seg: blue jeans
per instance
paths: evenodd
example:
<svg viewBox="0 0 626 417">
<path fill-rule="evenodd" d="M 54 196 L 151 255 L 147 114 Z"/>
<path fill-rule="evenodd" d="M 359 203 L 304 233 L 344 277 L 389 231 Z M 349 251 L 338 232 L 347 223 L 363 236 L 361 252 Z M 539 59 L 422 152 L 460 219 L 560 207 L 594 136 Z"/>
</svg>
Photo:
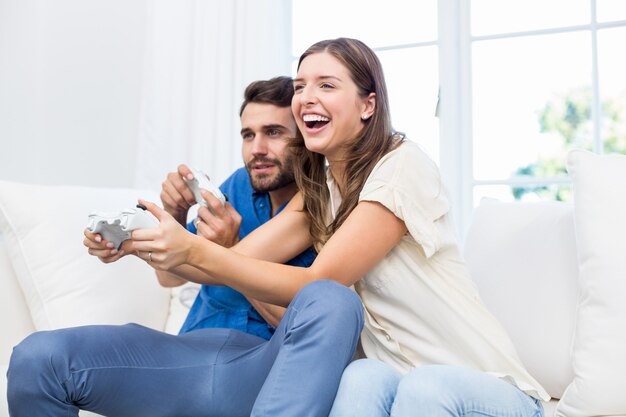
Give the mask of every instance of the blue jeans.
<svg viewBox="0 0 626 417">
<path fill-rule="evenodd" d="M 342 372 L 352 356 L 363 324 L 362 306 L 357 294 L 344 286 L 332 281 L 317 281 L 304 287 L 292 301 L 273 337 L 268 341 L 256 336 L 229 329 L 202 329 L 179 336 L 170 335 L 133 324 L 121 326 L 89 326 L 34 333 L 14 348 L 8 372 L 8 390 L 9 412 L 12 417 L 65 417 L 78 416 L 78 409 L 84 409 L 111 417 L 290 416 L 327 416 L 338 387 Z"/>
<path fill-rule="evenodd" d="M 458 366 L 438 365 L 425 365 L 414 369 L 403 376 L 390 366 L 380 361 L 369 359 L 352 362 L 344 372 L 337 395 L 329 417 L 422 417 L 478 416 L 483 417 L 543 417 L 543 408 L 541 403 L 510 384 L 483 372 Z"/>
</svg>

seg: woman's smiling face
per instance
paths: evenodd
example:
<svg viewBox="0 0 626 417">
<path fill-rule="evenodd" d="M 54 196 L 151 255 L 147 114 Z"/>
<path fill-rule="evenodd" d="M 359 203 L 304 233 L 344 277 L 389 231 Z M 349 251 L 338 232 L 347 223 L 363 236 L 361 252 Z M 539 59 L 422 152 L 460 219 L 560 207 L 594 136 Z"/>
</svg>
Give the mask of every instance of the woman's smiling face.
<svg viewBox="0 0 626 417">
<path fill-rule="evenodd" d="M 297 124 L 304 138 L 307 149 L 325 155 L 329 161 L 343 160 L 346 144 L 358 136 L 364 125 L 363 117 L 368 118 L 373 111 L 374 101 L 374 93 L 366 97 L 362 97 L 348 70 L 338 59 L 325 51 L 307 56 L 300 64 L 297 75 L 294 81 L 294 96 L 292 100 L 292 110 Z"/>
</svg>

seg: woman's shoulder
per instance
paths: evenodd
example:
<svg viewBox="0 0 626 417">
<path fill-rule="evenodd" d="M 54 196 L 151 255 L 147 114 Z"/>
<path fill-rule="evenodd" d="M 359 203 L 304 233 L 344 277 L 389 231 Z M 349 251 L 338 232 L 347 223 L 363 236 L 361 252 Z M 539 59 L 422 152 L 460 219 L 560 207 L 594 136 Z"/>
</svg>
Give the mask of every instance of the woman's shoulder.
<svg viewBox="0 0 626 417">
<path fill-rule="evenodd" d="M 372 171 L 371 179 L 382 176 L 387 177 L 391 176 L 412 177 L 414 176 L 422 178 L 432 176 L 439 177 L 439 172 L 435 163 L 417 143 L 405 139 L 393 149 L 382 157 L 375 166 Z"/>
</svg>

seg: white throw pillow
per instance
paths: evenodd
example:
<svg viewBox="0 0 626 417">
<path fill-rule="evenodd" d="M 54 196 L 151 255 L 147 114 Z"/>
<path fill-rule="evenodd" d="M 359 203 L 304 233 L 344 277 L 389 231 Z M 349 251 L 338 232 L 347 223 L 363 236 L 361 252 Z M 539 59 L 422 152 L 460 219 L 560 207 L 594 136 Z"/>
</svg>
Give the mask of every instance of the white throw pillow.
<svg viewBox="0 0 626 417">
<path fill-rule="evenodd" d="M 465 256 L 473 279 L 486 306 L 503 325 L 510 337 L 526 369 L 530 372 L 552 397 L 559 398 L 573 377 L 570 352 L 575 324 L 575 315 L 578 291 L 578 267 L 574 231 L 573 208 L 571 204 L 552 202 L 527 202 L 503 203 L 492 200 L 483 202 L 475 210 L 471 226 L 465 242 Z"/>
<path fill-rule="evenodd" d="M 139 197 L 158 201 L 155 193 L 143 190 L 31 185 L 0 181 L 0 231 L 4 236 L 7 250 L 37 330 L 92 324 L 121 324 L 132 322 L 163 330 L 169 308 L 169 290 L 160 287 L 151 267 L 131 255 L 115 263 L 106 265 L 88 254 L 82 243 L 88 214 L 92 211 L 116 211 L 135 206 Z"/>
<path fill-rule="evenodd" d="M 586 151 L 576 150 L 568 154 L 567 166 L 574 185 L 576 235 L 578 244 L 581 294 L 579 299 L 577 325 L 573 349 L 574 380 L 566 390 L 556 410 L 557 416 L 575 417 L 615 415 L 626 415 L 626 156 L 608 155 L 600 156 Z"/>
</svg>

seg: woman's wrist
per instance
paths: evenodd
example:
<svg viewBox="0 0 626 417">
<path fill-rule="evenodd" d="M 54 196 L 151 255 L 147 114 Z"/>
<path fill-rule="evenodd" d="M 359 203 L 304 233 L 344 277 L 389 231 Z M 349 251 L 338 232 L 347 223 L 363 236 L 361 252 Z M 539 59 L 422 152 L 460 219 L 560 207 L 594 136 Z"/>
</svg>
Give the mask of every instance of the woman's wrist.
<svg viewBox="0 0 626 417">
<path fill-rule="evenodd" d="M 186 264 L 201 269 L 202 260 L 206 260 L 207 256 L 206 252 L 209 248 L 203 248 L 204 244 L 210 242 L 205 239 L 203 239 L 196 235 L 191 234 L 191 239 L 187 253 Z M 204 251 L 204 257 L 202 255 Z"/>
</svg>

